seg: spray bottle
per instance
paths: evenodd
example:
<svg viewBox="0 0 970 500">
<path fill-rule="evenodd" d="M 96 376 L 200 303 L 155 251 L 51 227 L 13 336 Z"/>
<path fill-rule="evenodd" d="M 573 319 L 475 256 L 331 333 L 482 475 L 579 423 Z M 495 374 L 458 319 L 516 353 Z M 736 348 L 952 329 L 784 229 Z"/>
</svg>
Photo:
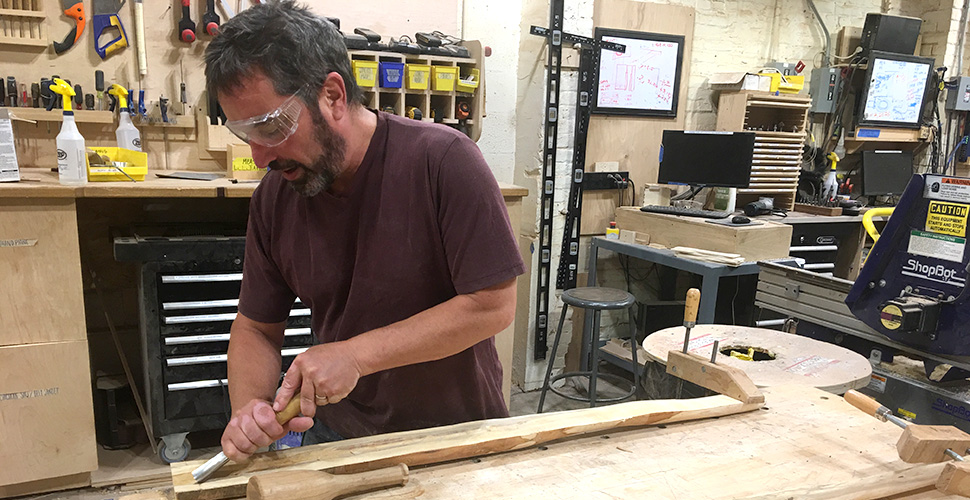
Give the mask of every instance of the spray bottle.
<svg viewBox="0 0 970 500">
<path fill-rule="evenodd" d="M 83 185 L 87 183 L 87 170 L 85 142 L 78 130 L 72 108 L 72 98 L 75 94 L 74 88 L 62 79 L 56 77 L 49 89 L 63 97 L 63 121 L 60 133 L 56 136 L 57 160 L 60 184 L 71 185 Z"/>
<path fill-rule="evenodd" d="M 117 84 L 113 84 L 110 88 L 108 92 L 119 100 L 119 125 L 116 131 L 117 147 L 142 152 L 140 134 L 137 128 L 133 125 L 128 106 L 127 98 L 129 94 L 127 89 Z"/>
</svg>

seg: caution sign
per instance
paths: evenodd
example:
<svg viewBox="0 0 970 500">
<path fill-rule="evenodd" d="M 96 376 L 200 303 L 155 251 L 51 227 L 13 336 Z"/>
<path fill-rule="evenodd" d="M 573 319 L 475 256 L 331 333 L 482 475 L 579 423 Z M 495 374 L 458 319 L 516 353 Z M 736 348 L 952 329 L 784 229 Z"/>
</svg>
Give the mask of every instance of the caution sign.
<svg viewBox="0 0 970 500">
<path fill-rule="evenodd" d="M 902 312 L 899 307 L 890 304 L 883 308 L 880 314 L 880 319 L 883 326 L 890 330 L 895 330 L 901 327 L 902 323 Z"/>
<path fill-rule="evenodd" d="M 253 158 L 247 157 L 237 157 L 233 158 L 232 165 L 232 169 L 235 171 L 254 171 L 259 170 L 258 166 L 254 162 Z"/>
<path fill-rule="evenodd" d="M 925 228 L 926 231 L 960 237 L 965 237 L 968 214 L 970 209 L 967 205 L 952 203 L 931 201 L 928 210 Z"/>
</svg>

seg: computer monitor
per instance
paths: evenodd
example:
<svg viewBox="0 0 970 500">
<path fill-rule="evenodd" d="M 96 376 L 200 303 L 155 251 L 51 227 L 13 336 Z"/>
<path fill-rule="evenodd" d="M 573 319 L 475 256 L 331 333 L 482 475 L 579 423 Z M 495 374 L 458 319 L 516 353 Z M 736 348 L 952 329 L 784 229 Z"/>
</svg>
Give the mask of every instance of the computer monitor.
<svg viewBox="0 0 970 500">
<path fill-rule="evenodd" d="M 899 195 L 904 191 L 913 174 L 913 153 L 896 150 L 876 150 L 874 151 L 864 151 L 862 158 L 862 194 L 866 196 Z"/>
<path fill-rule="evenodd" d="M 665 130 L 663 134 L 658 182 L 664 184 L 684 184 L 707 187 L 732 187 L 743 188 L 749 186 L 755 139 L 755 132 L 725 132 Z"/>
<path fill-rule="evenodd" d="M 858 124 L 862 126 L 883 126 L 913 128 L 919 128 L 931 73 L 935 59 L 877 51 L 871 51 L 870 55 L 860 103 L 861 107 Z"/>
</svg>

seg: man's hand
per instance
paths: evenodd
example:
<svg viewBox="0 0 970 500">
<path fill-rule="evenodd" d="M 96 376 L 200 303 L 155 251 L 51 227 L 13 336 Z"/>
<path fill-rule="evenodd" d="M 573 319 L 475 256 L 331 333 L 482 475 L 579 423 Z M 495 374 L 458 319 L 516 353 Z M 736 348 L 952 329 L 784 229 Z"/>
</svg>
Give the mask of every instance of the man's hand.
<svg viewBox="0 0 970 500">
<path fill-rule="evenodd" d="M 306 417 L 295 417 L 283 426 L 276 421 L 276 413 L 267 401 L 254 399 L 234 413 L 223 434 L 221 441 L 224 454 L 233 461 L 238 462 L 245 460 L 259 448 L 269 445 L 290 431 L 297 432 L 303 432 L 309 429 L 313 424 L 313 419 Z"/>
<path fill-rule="evenodd" d="M 276 411 L 281 411 L 298 390 L 301 394 L 301 414 L 310 417 L 314 416 L 317 406 L 336 403 L 345 398 L 356 386 L 359 379 L 362 375 L 360 367 L 352 350 L 343 341 L 314 346 L 297 356 L 286 373 L 273 405 Z"/>
</svg>

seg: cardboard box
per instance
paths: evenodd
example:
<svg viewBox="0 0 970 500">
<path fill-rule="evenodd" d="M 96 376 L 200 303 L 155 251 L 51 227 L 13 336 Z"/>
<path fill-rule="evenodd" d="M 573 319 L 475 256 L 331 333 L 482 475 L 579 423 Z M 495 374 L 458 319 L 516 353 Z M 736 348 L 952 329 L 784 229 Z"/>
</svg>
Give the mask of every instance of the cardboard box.
<svg viewBox="0 0 970 500">
<path fill-rule="evenodd" d="M 724 73 L 715 73 L 709 80 L 712 89 L 724 91 L 751 90 L 768 92 L 770 89 L 771 81 L 770 77 L 757 74 L 742 72 L 728 72 Z"/>
<path fill-rule="evenodd" d="M 0 427 L 0 487 L 9 485 L 90 472 L 98 468 L 90 369 L 86 340 L 0 347 Z"/>
<path fill-rule="evenodd" d="M 622 229 L 649 234 L 651 245 L 658 244 L 668 248 L 681 246 L 726 253 L 740 254 L 747 261 L 755 261 L 788 257 L 792 234 L 792 226 L 785 224 L 767 221 L 759 225 L 725 225 L 711 223 L 702 218 L 640 212 L 639 208 L 629 207 L 619 207 L 616 214 L 617 226 Z"/>
</svg>

